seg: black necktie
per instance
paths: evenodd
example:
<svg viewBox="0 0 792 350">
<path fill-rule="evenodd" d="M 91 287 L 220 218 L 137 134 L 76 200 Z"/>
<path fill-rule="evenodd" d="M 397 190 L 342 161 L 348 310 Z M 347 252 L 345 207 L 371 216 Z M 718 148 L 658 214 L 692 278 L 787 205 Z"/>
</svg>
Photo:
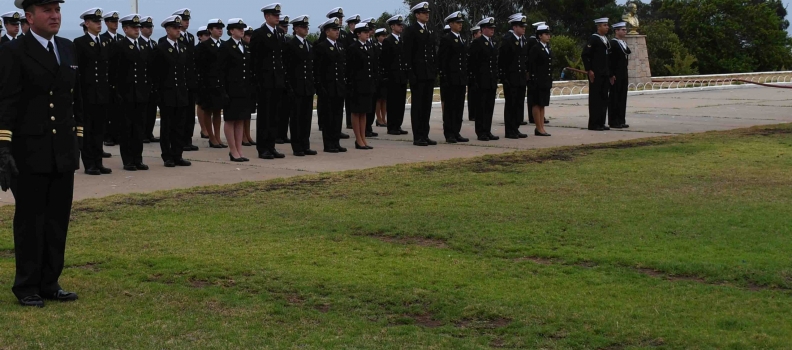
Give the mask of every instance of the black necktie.
<svg viewBox="0 0 792 350">
<path fill-rule="evenodd" d="M 179 48 L 178 43 L 174 43 L 174 46 L 177 53 L 179 53 Z"/>
<path fill-rule="evenodd" d="M 137 50 L 140 51 L 140 47 L 138 46 L 138 42 L 136 41 L 134 41 L 134 45 Z"/>
<path fill-rule="evenodd" d="M 59 66 L 59 63 L 56 55 L 54 49 L 54 47 L 51 41 L 48 41 L 47 47 L 53 62 L 57 66 Z"/>
<path fill-rule="evenodd" d="M 520 47 L 523 47 L 524 46 L 523 39 L 521 38 L 519 39 L 520 43 Z"/>
<path fill-rule="evenodd" d="M 336 50 L 338 50 L 338 46 L 337 43 L 335 43 L 333 44 Z"/>
</svg>

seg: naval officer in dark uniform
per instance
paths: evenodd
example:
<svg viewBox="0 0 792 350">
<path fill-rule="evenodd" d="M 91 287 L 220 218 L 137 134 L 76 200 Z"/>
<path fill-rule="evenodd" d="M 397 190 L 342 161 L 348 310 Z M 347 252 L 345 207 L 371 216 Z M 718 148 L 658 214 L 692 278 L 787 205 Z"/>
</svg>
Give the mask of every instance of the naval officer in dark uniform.
<svg viewBox="0 0 792 350">
<path fill-rule="evenodd" d="M 113 43 L 115 49 L 111 50 L 112 54 L 110 61 L 112 74 L 111 78 L 116 88 L 116 92 L 120 99 L 122 110 L 119 132 L 120 151 L 124 170 L 129 171 L 146 170 L 150 169 L 142 160 L 145 118 L 146 109 L 150 98 L 151 86 L 148 68 L 149 55 L 155 54 L 140 37 L 141 20 L 139 14 L 132 14 L 119 19 L 126 38 Z"/>
<path fill-rule="evenodd" d="M 552 136 L 544 130 L 545 112 L 545 107 L 549 106 L 552 86 L 553 86 L 552 72 L 553 68 L 553 57 L 549 43 L 551 38 L 550 27 L 544 24 L 537 26 L 536 37 L 539 41 L 529 51 L 527 63 L 530 78 L 528 88 L 530 92 L 529 94 L 533 100 L 532 105 L 536 125 L 535 136 Z"/>
<path fill-rule="evenodd" d="M 149 79 L 152 86 L 149 102 L 146 109 L 145 116 L 144 143 L 159 142 L 159 138 L 154 136 L 153 132 L 156 123 L 157 107 L 157 92 L 154 88 L 154 79 Z M 141 38 L 149 47 L 153 53 L 156 53 L 157 41 L 152 38 L 154 25 L 153 20 L 150 16 L 141 17 Z M 155 55 L 156 54 L 151 54 L 149 57 L 149 70 L 151 73 Z"/>
<path fill-rule="evenodd" d="M 186 137 L 184 135 L 186 119 L 185 109 L 190 109 L 188 97 L 188 90 L 186 78 L 187 74 L 187 55 L 184 41 L 180 40 L 182 34 L 181 27 L 181 17 L 174 15 L 165 19 L 160 25 L 166 30 L 166 36 L 160 39 L 155 52 L 155 58 L 151 77 L 155 82 L 155 88 L 158 93 L 160 113 L 160 142 L 161 154 L 165 167 L 189 166 L 192 164 L 183 158 Z M 193 117 L 189 122 L 195 122 Z"/>
<path fill-rule="evenodd" d="M 345 49 L 354 39 L 352 35 L 343 29 L 339 29 L 339 35 L 336 41 Z M 330 10 L 325 16 L 329 19 L 338 18 L 340 23 L 344 23 L 344 18 L 345 16 L 343 8 L 337 7 Z M 319 37 L 315 43 L 319 43 L 325 41 L 326 35 L 321 29 Z M 322 115 L 318 113 L 319 128 L 320 132 L 322 129 L 324 124 L 322 121 Z M 351 137 L 349 135 L 343 132 L 340 132 L 339 137 L 341 139 L 348 139 Z M 319 108 L 319 103 L 317 100 L 317 111 Z"/>
<path fill-rule="evenodd" d="M 324 152 L 331 153 L 347 152 L 346 148 L 342 147 L 339 142 L 343 121 L 343 112 L 346 93 L 346 75 L 345 71 L 346 65 L 346 50 L 339 41 L 340 35 L 340 18 L 330 18 L 319 27 L 325 38 L 317 41 L 315 45 L 314 79 L 318 98 L 317 112 L 320 117 L 324 146 Z"/>
<path fill-rule="evenodd" d="M 460 10 L 446 17 L 445 22 L 450 26 L 450 32 L 441 38 L 438 54 L 439 69 L 443 87 L 446 91 L 445 96 L 445 107 L 443 111 L 443 131 L 447 143 L 468 142 L 469 140 L 460 134 L 463 120 L 466 90 L 468 83 L 468 47 L 467 42 L 461 35 L 464 19 Z"/>
<path fill-rule="evenodd" d="M 617 129 L 630 128 L 626 121 L 626 107 L 629 83 L 628 66 L 631 51 L 624 40 L 627 34 L 627 29 L 625 21 L 613 25 L 615 37 L 611 39 L 611 45 L 612 51 L 609 57 L 610 73 L 615 79 L 610 88 L 608 114 L 608 123 L 611 128 Z"/>
<path fill-rule="evenodd" d="M 421 2 L 410 9 L 418 20 L 407 28 L 404 34 L 404 51 L 409 69 L 411 93 L 412 93 L 411 119 L 413 130 L 414 145 L 421 146 L 436 145 L 437 142 L 429 138 L 430 127 L 429 123 L 431 114 L 434 88 L 434 83 L 437 76 L 436 49 L 436 39 L 428 25 L 430 11 L 428 2 Z"/>
<path fill-rule="evenodd" d="M 103 165 L 103 144 L 105 133 L 108 107 L 114 96 L 109 79 L 109 53 L 111 48 L 107 46 L 109 41 L 99 36 L 102 26 L 103 11 L 99 8 L 92 8 L 81 14 L 87 34 L 74 40 L 77 56 L 80 63 L 78 70 L 79 72 L 83 104 L 85 131 L 84 141 L 81 154 L 85 173 L 91 175 L 109 174 L 113 171 Z"/>
<path fill-rule="evenodd" d="M 194 35 L 188 32 L 191 16 L 191 11 L 187 7 L 176 11 L 171 15 L 178 15 L 181 19 L 181 31 L 179 39 L 180 43 L 185 50 L 186 56 L 186 81 L 188 89 L 188 108 L 183 111 L 185 121 L 183 133 L 184 141 L 184 151 L 199 151 L 198 147 L 192 143 L 195 126 L 196 112 L 197 107 L 196 102 L 198 90 L 198 79 L 195 67 L 195 52 L 196 40 Z"/>
<path fill-rule="evenodd" d="M 115 146 L 118 142 L 118 127 L 120 124 L 122 111 L 116 94 L 112 91 L 110 98 L 110 103 L 107 109 L 106 124 L 104 138 L 104 146 Z M 108 42 L 107 46 L 113 48 L 112 43 L 123 39 L 123 35 L 117 33 L 120 15 L 118 11 L 103 12 L 103 19 L 108 30 L 100 35 L 101 39 Z M 112 85 L 110 89 L 116 89 Z"/>
<path fill-rule="evenodd" d="M 220 131 L 222 122 L 221 110 L 228 101 L 225 97 L 221 68 L 218 64 L 222 44 L 221 39 L 225 25 L 221 19 L 210 19 L 206 27 L 207 39 L 199 43 L 195 49 L 195 64 L 196 74 L 199 80 L 199 87 L 197 95 L 199 121 L 204 129 L 210 148 L 227 148 L 228 146 L 222 143 Z"/>
<path fill-rule="evenodd" d="M 0 89 L 0 186 L 3 191 L 11 189 L 16 202 L 14 220 L 14 250 L 16 261 L 16 275 L 12 290 L 22 306 L 44 307 L 44 300 L 70 301 L 77 300 L 77 294 L 64 291 L 58 281 L 64 266 L 64 256 L 73 196 L 75 170 L 79 169 L 79 147 L 83 138 L 82 109 L 77 56 L 72 42 L 57 36 L 61 19 L 60 4 L 64 0 L 15 0 L 16 7 L 24 10 L 31 26 L 30 34 L 6 44 L 0 50 L 0 79 L 3 83 Z"/>
<path fill-rule="evenodd" d="M 472 76 L 473 72 L 469 68 L 469 74 L 470 76 L 468 86 L 468 121 L 475 121 L 476 116 L 475 112 L 479 110 L 478 106 L 473 106 L 481 101 L 480 99 L 475 97 L 480 95 L 475 86 L 473 80 Z M 470 48 L 472 45 L 473 41 L 481 36 L 481 30 L 478 25 L 474 25 L 471 29 L 471 36 L 469 42 L 469 56 L 470 54 Z M 470 65 L 470 59 L 468 63 Z"/>
<path fill-rule="evenodd" d="M 482 35 L 474 40 L 470 46 L 469 70 L 471 74 L 470 78 L 473 94 L 468 97 L 470 109 L 476 109 L 470 113 L 475 116 L 475 130 L 479 141 L 499 140 L 499 137 L 492 134 L 491 129 L 498 83 L 498 59 L 499 51 L 494 36 L 496 23 L 494 17 L 487 17 L 476 24 L 480 28 Z"/>
<path fill-rule="evenodd" d="M 0 46 L 6 43 L 16 39 L 19 35 L 20 31 L 21 14 L 17 11 L 13 11 L 4 14 L 0 17 L 2 18 L 2 22 L 6 30 L 6 34 L 0 37 Z"/>
<path fill-rule="evenodd" d="M 222 95 L 227 101 L 223 108 L 225 124 L 224 131 L 230 147 L 229 157 L 232 162 L 246 162 L 250 160 L 242 155 L 242 141 L 244 134 L 244 121 L 251 119 L 254 94 L 251 64 L 251 57 L 249 45 L 242 41 L 247 26 L 241 18 L 233 18 L 228 21 L 228 32 L 231 38 L 220 45 L 218 61 L 220 85 L 224 91 Z"/>
<path fill-rule="evenodd" d="M 314 82 L 314 50 L 313 45 L 306 38 L 309 32 L 309 17 L 304 15 L 294 18 L 290 23 L 293 28 L 294 34 L 285 47 L 284 56 L 286 67 L 286 74 L 292 90 L 290 125 L 292 139 L 291 144 L 294 156 L 317 155 L 317 151 L 310 148 L 310 139 L 315 91 Z"/>
<path fill-rule="evenodd" d="M 520 132 L 519 128 L 524 118 L 524 111 L 523 102 L 526 96 L 527 72 L 525 63 L 527 59 L 527 42 L 524 36 L 527 24 L 527 18 L 520 13 L 510 16 L 509 20 L 512 30 L 504 36 L 499 50 L 499 69 L 500 79 L 503 85 L 506 103 L 504 119 L 505 125 L 505 136 L 510 139 L 527 138 L 526 134 Z"/>
<path fill-rule="evenodd" d="M 279 99 L 277 126 L 275 144 L 283 144 L 290 143 L 291 141 L 288 136 L 292 106 L 289 102 L 291 98 L 289 95 L 290 91 L 284 88 L 282 98 Z M 280 15 L 279 20 L 278 29 L 280 33 L 280 37 L 282 44 L 282 51 L 285 52 L 287 43 L 291 38 L 288 33 L 290 17 L 286 15 Z"/>
<path fill-rule="evenodd" d="M 278 100 L 282 98 L 283 92 L 286 87 L 285 71 L 282 53 L 282 34 L 277 28 L 281 11 L 281 6 L 278 2 L 262 7 L 266 23 L 260 28 L 255 30 L 250 43 L 251 54 L 255 81 L 258 85 L 258 95 L 256 127 L 257 150 L 261 159 L 270 159 L 283 158 L 286 156 L 276 150 L 275 145 L 279 115 L 278 106 Z"/>
<path fill-rule="evenodd" d="M 387 22 L 391 30 L 391 34 L 383 41 L 380 62 L 383 72 L 383 76 L 385 87 L 387 91 L 386 101 L 387 131 L 388 135 L 405 135 L 409 133 L 402 128 L 405 111 L 406 99 L 406 94 L 409 72 L 409 68 L 407 62 L 407 58 L 404 54 L 404 44 L 402 38 L 402 34 L 404 30 L 404 17 L 399 14 L 388 19 Z"/>
<path fill-rule="evenodd" d="M 610 72 L 609 63 L 609 58 L 611 51 L 610 40 L 606 37 L 609 31 L 608 18 L 601 18 L 594 21 L 597 26 L 597 33 L 592 35 L 582 53 L 582 59 L 585 69 L 588 73 L 589 87 L 589 116 L 588 129 L 598 131 L 611 130 L 605 125 L 608 105 L 610 87 L 615 81 Z"/>
</svg>

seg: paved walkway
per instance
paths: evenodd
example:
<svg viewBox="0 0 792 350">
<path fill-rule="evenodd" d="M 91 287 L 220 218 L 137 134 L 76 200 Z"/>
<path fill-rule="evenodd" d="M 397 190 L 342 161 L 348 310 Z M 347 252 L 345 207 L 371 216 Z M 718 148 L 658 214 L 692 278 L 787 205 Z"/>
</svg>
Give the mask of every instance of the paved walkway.
<svg viewBox="0 0 792 350">
<path fill-rule="evenodd" d="M 144 144 L 144 161 L 152 168 L 148 171 L 129 172 L 122 170 L 118 147 L 104 147 L 114 158 L 104 160 L 106 165 L 114 170 L 112 175 L 90 176 L 78 170 L 75 183 L 75 200 L 126 193 L 143 192 L 217 184 L 224 184 L 347 170 L 415 162 L 434 161 L 508 152 L 516 150 L 596 143 L 666 135 L 741 128 L 755 125 L 787 123 L 792 122 L 792 91 L 781 89 L 751 87 L 744 88 L 630 96 L 627 119 L 630 129 L 599 132 L 587 130 L 587 99 L 554 100 L 546 113 L 552 122 L 546 130 L 554 136 L 547 138 L 534 137 L 532 126 L 522 126 L 522 131 L 530 135 L 527 139 L 483 142 L 476 141 L 473 122 L 464 121 L 462 135 L 471 138 L 471 143 L 449 145 L 443 143 L 441 114 L 439 107 L 433 111 L 431 123 L 431 138 L 441 143 L 437 146 L 417 147 L 412 145 L 412 135 L 400 136 L 387 135 L 384 128 L 375 128 L 381 137 L 370 140 L 374 150 L 365 151 L 355 150 L 353 140 L 342 140 L 342 145 L 349 149 L 348 153 L 328 154 L 321 152 L 321 134 L 314 124 L 312 146 L 319 151 L 319 156 L 293 157 L 289 145 L 278 145 L 279 151 L 288 155 L 284 160 L 258 160 L 254 147 L 245 147 L 245 155 L 252 160 L 247 163 L 233 163 L 228 160 L 228 150 L 210 149 L 207 141 L 197 138 L 198 129 L 197 125 L 195 144 L 202 148 L 196 152 L 185 152 L 185 157 L 194 163 L 191 167 L 165 168 L 160 158 L 159 144 Z M 503 104 L 497 104 L 493 133 L 503 137 Z M 13 203 L 11 192 L 0 192 L 0 205 Z M 408 109 L 404 129 L 410 131 Z"/>
</svg>

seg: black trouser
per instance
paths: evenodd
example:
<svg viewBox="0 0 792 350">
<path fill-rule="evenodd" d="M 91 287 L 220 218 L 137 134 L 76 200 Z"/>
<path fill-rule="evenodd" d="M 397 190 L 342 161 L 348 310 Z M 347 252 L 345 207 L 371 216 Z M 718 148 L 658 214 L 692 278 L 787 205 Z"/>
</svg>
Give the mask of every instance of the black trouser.
<svg viewBox="0 0 792 350">
<path fill-rule="evenodd" d="M 497 89 L 479 89 L 476 98 L 479 102 L 475 103 L 478 105 L 476 114 L 475 127 L 477 136 L 481 137 L 490 135 Z"/>
<path fill-rule="evenodd" d="M 18 299 L 33 295 L 52 295 L 61 289 L 58 281 L 64 266 L 64 256 L 66 240 L 72 204 L 74 184 L 74 171 L 65 173 L 21 174 L 12 178 L 11 188 L 16 204 L 13 226 L 14 232 L 14 249 L 16 261 L 16 275 L 12 291 Z M 17 159 L 19 163 L 24 159 Z"/>
<path fill-rule="evenodd" d="M 290 121 L 291 135 L 291 145 L 294 152 L 303 152 L 310 149 L 310 138 L 312 122 L 313 108 L 313 95 L 309 96 L 297 96 L 292 100 L 291 98 L 292 104 Z"/>
<path fill-rule="evenodd" d="M 455 138 L 460 135 L 464 111 L 464 104 L 465 100 L 466 86 L 462 85 L 446 85 L 441 89 L 445 90 L 444 94 L 445 100 L 445 106 L 443 112 L 443 132 L 446 139 Z"/>
<path fill-rule="evenodd" d="M 347 128 L 351 129 L 352 128 L 351 113 L 349 109 L 346 109 L 345 112 L 345 116 L 346 124 Z"/>
<path fill-rule="evenodd" d="M 317 111 L 321 115 L 323 141 L 324 145 L 324 149 L 335 149 L 340 147 L 340 143 L 339 138 L 342 127 L 344 115 L 343 116 L 344 101 L 345 101 L 343 97 L 330 96 L 319 96 L 319 106 L 322 108 Z"/>
<path fill-rule="evenodd" d="M 527 92 L 526 98 L 527 110 L 528 108 L 529 123 L 535 123 L 532 109 L 533 105 L 531 95 L 532 95 L 530 89 L 528 89 Z"/>
<path fill-rule="evenodd" d="M 372 97 L 372 100 L 373 112 L 369 113 L 366 114 L 366 128 L 365 132 L 368 133 L 372 133 L 373 131 L 373 125 L 376 118 L 377 107 L 377 103 L 379 99 L 379 95 L 378 92 L 375 92 Z"/>
<path fill-rule="evenodd" d="M 477 118 L 480 114 L 480 107 L 482 99 L 481 91 L 473 86 L 469 86 L 467 95 L 468 109 L 468 120 L 471 121 L 477 120 Z"/>
<path fill-rule="evenodd" d="M 429 123 L 431 114 L 433 98 L 434 80 L 418 80 L 411 84 L 411 119 L 414 141 L 425 140 L 429 139 L 429 135 L 430 127 Z"/>
<path fill-rule="evenodd" d="M 112 141 L 113 143 L 117 143 L 118 137 L 118 133 L 121 119 L 122 115 L 121 105 L 116 103 L 112 103 L 107 106 L 106 113 L 106 124 L 105 128 L 104 141 Z"/>
<path fill-rule="evenodd" d="M 120 150 L 123 164 L 127 165 L 142 164 L 143 140 L 145 138 L 143 129 L 145 113 L 149 103 L 123 103 L 124 114 L 119 134 Z"/>
<path fill-rule="evenodd" d="M 399 131 L 401 130 L 404 118 L 406 103 L 406 95 L 407 85 L 399 83 L 391 83 L 389 82 L 387 86 L 387 127 L 388 131 Z"/>
<path fill-rule="evenodd" d="M 610 88 L 608 111 L 608 124 L 611 126 L 620 126 L 626 124 L 626 107 L 629 83 L 627 77 L 625 77 L 616 79 L 615 83 Z"/>
<path fill-rule="evenodd" d="M 190 106 L 178 107 L 172 107 L 160 106 L 160 144 L 162 155 L 162 159 L 165 161 L 171 160 L 175 161 L 181 159 L 183 154 L 184 143 L 186 139 L 183 134 L 185 129 L 185 114 L 184 109 L 190 109 Z"/>
<path fill-rule="evenodd" d="M 292 114 L 293 105 L 291 104 L 292 98 L 291 99 L 284 88 L 284 92 L 279 100 L 278 115 L 278 121 L 276 133 L 276 139 L 284 140 L 288 138 L 288 134 L 290 123 L 290 118 Z"/>
<path fill-rule="evenodd" d="M 519 131 L 520 124 L 524 119 L 524 112 L 523 103 L 526 93 L 526 86 L 521 86 L 505 85 L 504 88 L 506 108 L 506 112 L 504 117 L 505 127 L 505 135 L 516 135 Z"/>
<path fill-rule="evenodd" d="M 157 110 L 157 103 L 156 98 L 153 98 L 154 94 L 151 94 L 152 97 L 147 105 L 144 119 L 145 123 L 144 135 L 144 139 L 150 139 L 151 136 L 153 136 L 153 131 L 155 127 L 156 122 Z"/>
<path fill-rule="evenodd" d="M 184 146 L 191 146 L 193 138 L 195 125 L 196 112 L 196 95 L 192 88 L 188 92 L 188 105 L 183 111 L 184 115 L 183 136 L 183 142 Z"/>
<path fill-rule="evenodd" d="M 275 150 L 275 141 L 277 132 L 278 110 L 278 100 L 283 96 L 282 89 L 268 88 L 261 88 L 258 103 L 258 110 L 256 122 L 256 139 L 257 143 L 256 147 L 259 154 L 269 151 Z"/>
<path fill-rule="evenodd" d="M 84 118 L 85 122 L 84 129 L 83 147 L 81 151 L 81 155 L 83 163 L 85 169 L 98 168 L 103 166 L 102 156 L 107 114 L 107 105 L 102 105 L 84 104 Z"/>
<path fill-rule="evenodd" d="M 610 85 L 609 77 L 599 76 L 595 76 L 594 82 L 590 82 L 589 89 L 589 118 L 588 127 L 591 128 L 601 127 L 605 125 L 608 105 L 608 97 Z"/>
</svg>

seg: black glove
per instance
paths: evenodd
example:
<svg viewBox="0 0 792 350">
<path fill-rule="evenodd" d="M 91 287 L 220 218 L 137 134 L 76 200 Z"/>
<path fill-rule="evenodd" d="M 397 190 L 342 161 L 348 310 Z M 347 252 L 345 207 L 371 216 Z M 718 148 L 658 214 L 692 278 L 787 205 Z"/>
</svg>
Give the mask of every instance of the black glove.
<svg viewBox="0 0 792 350">
<path fill-rule="evenodd" d="M 19 173 L 12 155 L 11 151 L 9 147 L 0 147 L 0 188 L 5 192 L 10 188 L 12 177 L 17 176 Z"/>
</svg>

